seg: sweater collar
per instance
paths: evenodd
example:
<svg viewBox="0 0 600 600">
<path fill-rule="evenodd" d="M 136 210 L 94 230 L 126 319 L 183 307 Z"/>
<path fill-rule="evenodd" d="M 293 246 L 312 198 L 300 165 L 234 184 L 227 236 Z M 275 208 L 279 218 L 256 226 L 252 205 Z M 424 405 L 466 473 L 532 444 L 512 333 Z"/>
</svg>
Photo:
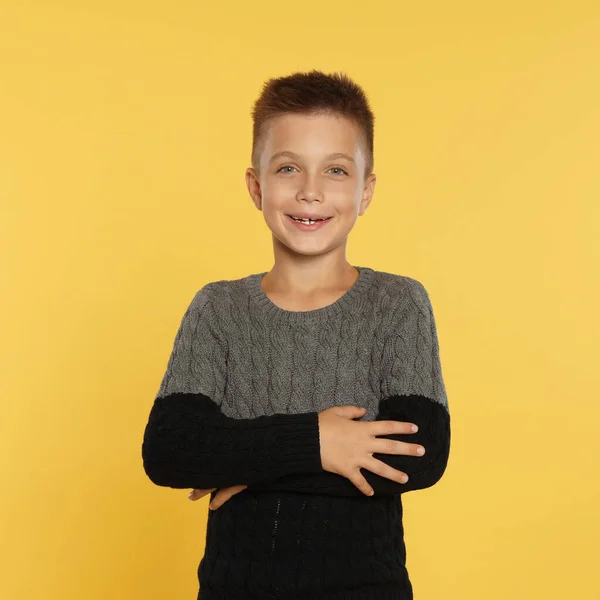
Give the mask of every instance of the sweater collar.
<svg viewBox="0 0 600 600">
<path fill-rule="evenodd" d="M 252 274 L 246 278 L 247 288 L 252 301 L 260 311 L 281 322 L 286 322 L 294 324 L 320 322 L 347 311 L 352 312 L 354 308 L 362 304 L 361 299 L 373 282 L 375 273 L 373 269 L 363 266 L 352 265 L 360 272 L 352 287 L 333 303 L 321 308 L 307 311 L 289 311 L 281 308 L 273 303 L 262 288 L 261 281 L 266 272 Z"/>
</svg>

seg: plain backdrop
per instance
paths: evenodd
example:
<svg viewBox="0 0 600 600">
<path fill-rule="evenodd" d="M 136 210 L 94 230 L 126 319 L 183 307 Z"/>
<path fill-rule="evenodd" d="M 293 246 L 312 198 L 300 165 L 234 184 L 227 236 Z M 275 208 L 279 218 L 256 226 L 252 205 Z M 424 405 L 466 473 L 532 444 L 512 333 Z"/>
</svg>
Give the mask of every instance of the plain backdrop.
<svg viewBox="0 0 600 600">
<path fill-rule="evenodd" d="M 0 4 L 0 203 L 2 414 L 0 424 L 2 598 L 8 600 L 151 600 L 196 598 L 196 569 L 203 554 L 208 500 L 189 502 L 187 491 L 156 487 L 143 473 L 141 437 L 181 319 L 196 291 L 209 281 L 237 278 L 272 268 L 271 234 L 245 188 L 244 171 L 250 165 L 251 107 L 266 78 L 315 69 L 346 72 L 367 91 L 375 114 L 375 172 L 378 177 L 372 204 L 349 236 L 348 262 L 416 278 L 428 288 L 436 316 L 442 364 L 452 418 L 452 447 L 447 471 L 438 485 L 404 495 L 407 563 L 417 600 L 599 600 L 599 325 L 600 5 L 597 1 L 410 2 L 324 3 L 148 1 L 22 0 Z"/>
</svg>

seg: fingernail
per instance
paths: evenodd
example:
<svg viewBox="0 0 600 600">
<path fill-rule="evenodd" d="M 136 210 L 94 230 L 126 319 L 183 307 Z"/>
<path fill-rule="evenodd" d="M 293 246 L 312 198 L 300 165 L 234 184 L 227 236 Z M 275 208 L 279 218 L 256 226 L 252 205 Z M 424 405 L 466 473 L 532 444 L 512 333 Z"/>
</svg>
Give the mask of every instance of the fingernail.
<svg viewBox="0 0 600 600">
<path fill-rule="evenodd" d="M 413 433 L 414 432 L 418 431 L 418 426 L 416 425 L 412 425 L 411 430 L 412 428 Z"/>
<path fill-rule="evenodd" d="M 210 510 L 214 510 L 214 506 L 211 504 L 209 504 L 209 508 Z"/>
<path fill-rule="evenodd" d="M 188 494 L 188 498 L 191 500 L 193 496 L 193 491 Z"/>
</svg>

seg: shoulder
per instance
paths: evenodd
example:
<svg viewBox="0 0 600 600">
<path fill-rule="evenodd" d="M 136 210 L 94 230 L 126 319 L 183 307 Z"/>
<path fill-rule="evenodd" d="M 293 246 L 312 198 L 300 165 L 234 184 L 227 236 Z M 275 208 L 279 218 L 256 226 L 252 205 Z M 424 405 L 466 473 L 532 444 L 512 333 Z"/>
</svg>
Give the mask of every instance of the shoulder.
<svg viewBox="0 0 600 600">
<path fill-rule="evenodd" d="M 197 314 L 202 313 L 213 315 L 216 317 L 223 318 L 228 314 L 232 305 L 243 292 L 244 278 L 238 279 L 225 279 L 209 282 L 196 291 L 188 310 Z"/>
<path fill-rule="evenodd" d="M 375 271 L 375 277 L 381 301 L 385 308 L 392 312 L 405 311 L 412 308 L 413 309 L 429 311 L 431 304 L 429 294 L 424 284 L 418 279 L 405 275 L 380 271 Z"/>
</svg>

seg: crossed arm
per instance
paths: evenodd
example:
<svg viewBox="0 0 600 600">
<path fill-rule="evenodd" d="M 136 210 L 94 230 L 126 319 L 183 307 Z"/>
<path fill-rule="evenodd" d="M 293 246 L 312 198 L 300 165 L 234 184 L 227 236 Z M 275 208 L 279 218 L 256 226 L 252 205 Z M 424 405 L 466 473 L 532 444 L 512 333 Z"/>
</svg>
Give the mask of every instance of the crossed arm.
<svg viewBox="0 0 600 600">
<path fill-rule="evenodd" d="M 362 467 L 361 473 L 373 489 L 376 495 L 389 494 L 399 494 L 432 486 L 442 477 L 447 465 L 450 446 L 450 417 L 446 408 L 439 403 L 418 395 L 389 396 L 381 401 L 377 420 L 391 420 L 415 423 L 419 428 L 415 434 L 395 434 L 377 437 L 423 445 L 426 451 L 423 456 L 374 453 L 373 457 L 408 475 L 409 479 L 404 484 L 383 477 Z M 350 480 L 340 475 L 323 470 L 316 474 L 304 473 L 287 475 L 250 485 L 248 489 L 265 491 L 274 490 L 284 490 L 344 496 L 359 496 L 364 495 Z"/>
<path fill-rule="evenodd" d="M 174 393 L 155 399 L 144 434 L 142 455 L 145 472 L 154 484 L 176 488 L 220 488 L 243 484 L 254 490 L 271 491 L 285 490 L 342 496 L 364 495 L 348 478 L 323 470 L 320 454 L 318 412 L 267 415 L 249 419 L 236 419 L 224 415 L 217 404 L 206 395 L 197 393 Z M 424 456 L 410 456 L 375 453 L 374 457 L 409 475 L 407 484 L 396 483 L 363 468 L 362 472 L 376 494 L 395 494 L 431 486 L 441 477 L 446 467 L 450 442 L 450 421 L 447 409 L 438 403 L 418 395 L 389 397 L 381 401 L 378 419 L 389 419 L 417 423 L 419 431 L 413 434 L 395 434 L 382 437 L 424 445 L 426 452 Z"/>
<path fill-rule="evenodd" d="M 197 294 L 182 321 L 159 393 L 155 400 L 144 432 L 142 455 L 145 472 L 154 484 L 176 488 L 203 489 L 247 485 L 249 489 L 268 491 L 285 490 L 343 496 L 365 495 L 347 477 L 323 470 L 320 453 L 318 412 L 267 415 L 248 419 L 235 419 L 223 414 L 218 404 L 209 396 L 189 389 L 217 389 L 215 382 L 223 379 L 220 367 L 226 360 L 223 344 L 215 330 L 215 319 L 209 300 L 209 288 L 205 287 Z M 408 483 L 402 484 L 382 477 L 366 469 L 360 471 L 377 494 L 394 494 L 430 487 L 440 479 L 446 469 L 450 445 L 450 420 L 441 369 L 435 323 L 429 298 L 422 284 L 407 289 L 408 303 L 399 303 L 398 329 L 391 335 L 384 356 L 382 393 L 377 420 L 394 420 L 415 423 L 420 428 L 415 434 L 394 434 L 381 437 L 423 445 L 426 451 L 423 457 L 374 453 L 375 458 L 409 475 Z M 214 368 L 220 373 L 214 377 Z"/>
</svg>

